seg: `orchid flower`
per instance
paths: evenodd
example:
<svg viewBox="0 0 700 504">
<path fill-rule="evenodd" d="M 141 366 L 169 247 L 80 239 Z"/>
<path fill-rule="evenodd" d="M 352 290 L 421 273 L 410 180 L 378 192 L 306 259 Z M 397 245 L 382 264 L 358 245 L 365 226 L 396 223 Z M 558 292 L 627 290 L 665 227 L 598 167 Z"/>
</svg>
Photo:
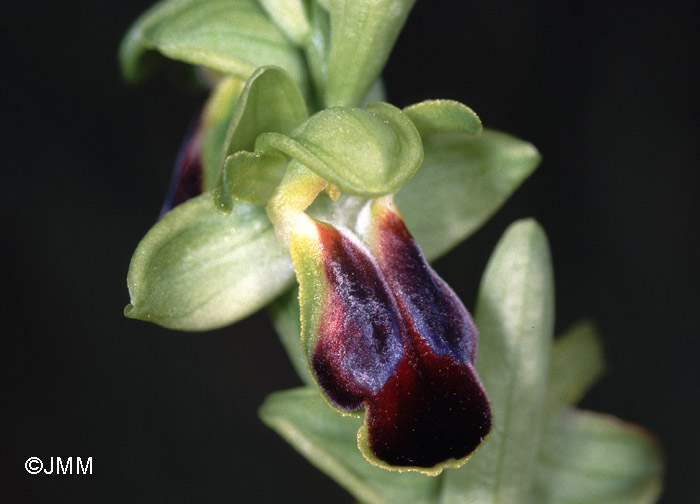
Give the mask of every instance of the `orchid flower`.
<svg viewBox="0 0 700 504">
<path fill-rule="evenodd" d="M 459 466 L 482 442 L 491 428 L 491 410 L 485 392 L 473 368 L 477 347 L 477 331 L 466 309 L 451 289 L 431 268 L 395 210 L 392 195 L 371 200 L 360 213 L 358 229 L 365 229 L 365 244 L 351 232 L 313 219 L 303 212 L 315 195 L 327 187 L 327 181 L 295 162 L 268 205 L 268 213 L 278 225 L 284 243 L 288 243 L 300 288 L 302 344 L 315 379 L 332 406 L 343 412 L 353 412 L 366 407 L 366 418 L 359 435 L 360 449 L 369 461 L 385 467 L 409 467 L 426 472 L 439 472 L 445 464 Z"/>
<path fill-rule="evenodd" d="M 429 100 L 400 108 L 386 102 L 380 75 L 414 0 L 163 0 L 138 19 L 123 41 L 120 55 L 124 74 L 133 82 L 147 75 L 157 54 L 196 66 L 212 90 L 182 149 L 161 217 L 139 244 L 132 259 L 127 280 L 131 301 L 125 315 L 178 330 L 203 331 L 229 325 L 266 306 L 305 387 L 271 395 L 260 410 L 261 418 L 322 470 L 331 475 L 363 502 L 514 502 L 531 499 L 541 502 L 649 502 L 658 494 L 660 463 L 655 445 L 622 423 L 571 408 L 601 371 L 598 341 L 591 331 L 575 331 L 553 347 L 553 280 L 545 232 L 532 220 L 521 221 L 509 228 L 486 269 L 474 318 L 429 263 L 454 248 L 484 223 L 535 169 L 540 157 L 534 146 L 508 135 L 484 128 L 472 109 L 454 100 Z M 584 479 L 614 439 L 620 446 L 612 452 L 635 454 L 618 478 L 630 492 L 610 487 L 607 477 Z M 588 492 L 595 500 L 579 499 Z"/>
</svg>

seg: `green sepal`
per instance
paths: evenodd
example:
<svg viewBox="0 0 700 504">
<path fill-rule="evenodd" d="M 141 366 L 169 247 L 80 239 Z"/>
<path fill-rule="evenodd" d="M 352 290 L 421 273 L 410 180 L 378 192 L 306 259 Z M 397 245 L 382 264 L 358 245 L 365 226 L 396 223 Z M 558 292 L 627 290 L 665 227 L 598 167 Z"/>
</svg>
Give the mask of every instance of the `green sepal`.
<svg viewBox="0 0 700 504">
<path fill-rule="evenodd" d="M 119 53 L 123 75 L 130 81 L 141 81 L 151 72 L 154 61 L 150 54 L 152 50 L 172 59 L 211 69 L 246 80 L 259 66 L 276 65 L 288 71 L 304 90 L 308 88 L 307 75 L 301 51 L 284 36 L 255 0 L 163 0 L 152 7 L 139 17 L 124 37 Z"/>
<path fill-rule="evenodd" d="M 535 489 L 532 501 L 541 504 L 651 504 L 656 502 L 661 492 L 663 476 L 663 458 L 657 441 L 648 433 L 637 426 L 620 420 L 612 416 L 564 407 L 553 409 L 549 416 L 547 427 L 537 465 Z"/>
<path fill-rule="evenodd" d="M 421 246 L 426 257 L 431 261 L 446 253 L 474 232 L 499 209 L 507 199 L 535 169 L 541 159 L 538 152 L 531 144 L 507 134 L 487 129 L 478 137 L 455 133 L 434 134 L 423 140 L 424 159 L 420 169 L 401 189 L 396 196 L 396 202 L 410 231 Z"/>
<path fill-rule="evenodd" d="M 273 429 L 318 468 L 338 482 L 362 503 L 383 504 L 407 503 L 418 504 L 431 504 L 439 501 L 441 477 L 432 477 L 417 473 L 389 471 L 375 466 L 366 461 L 357 447 L 357 434 L 363 419 L 352 416 L 342 416 L 324 401 L 315 387 L 306 387 L 279 392 L 269 395 L 260 409 L 259 414 L 264 423 Z"/>
<path fill-rule="evenodd" d="M 359 106 L 370 88 L 382 71 L 400 31 L 403 26 L 415 0 L 336 0 L 328 2 L 328 11 L 330 18 L 330 42 L 327 55 L 327 62 L 322 62 L 328 67 L 324 72 L 326 81 L 321 88 L 325 106 Z"/>
<path fill-rule="evenodd" d="M 482 124 L 476 113 L 470 108 L 459 102 L 451 100 L 426 100 L 404 108 L 403 112 L 407 114 L 414 124 L 423 138 L 434 133 L 443 133 L 458 132 L 478 136 L 482 131 Z"/>
<path fill-rule="evenodd" d="M 203 174 L 203 192 L 209 192 L 219 184 L 220 174 L 224 159 L 224 151 L 222 147 L 225 143 L 228 129 L 232 118 L 236 103 L 244 87 L 244 82 L 234 77 L 230 77 L 221 80 L 213 91 L 205 106 L 202 117 L 202 138 L 201 143 Z"/>
<path fill-rule="evenodd" d="M 308 117 L 308 111 L 301 90 L 287 73 L 278 67 L 266 66 L 256 70 L 247 82 L 236 105 L 223 145 L 223 151 L 226 157 L 217 188 L 213 194 L 214 204 L 218 211 L 225 213 L 230 212 L 233 205 L 232 197 L 251 203 L 264 204 L 269 198 L 284 174 L 286 159 L 281 154 L 273 152 L 251 152 L 255 147 L 255 140 L 261 133 L 270 132 L 289 134 Z"/>
<path fill-rule="evenodd" d="M 475 313 L 475 322 L 479 330 L 479 351 L 475 365 L 493 407 L 494 423 L 491 435 L 463 468 L 446 473 L 443 487 L 445 502 L 477 502 L 486 504 L 504 502 L 528 502 L 524 497 L 530 493 L 546 416 L 548 371 L 554 320 L 554 291 L 552 265 L 547 240 L 542 228 L 533 220 L 521 220 L 508 227 L 489 260 L 480 288 Z"/>
<path fill-rule="evenodd" d="M 228 325 L 249 315 L 266 305 L 293 283 L 294 275 L 290 259 L 277 241 L 272 225 L 262 207 L 238 203 L 229 215 L 224 216 L 213 210 L 208 192 L 203 194 L 176 207 L 153 226 L 139 244 L 132 258 L 127 279 L 131 302 L 125 309 L 126 316 L 156 323 L 168 328 L 192 331 L 201 331 Z"/>
<path fill-rule="evenodd" d="M 594 325 L 588 321 L 582 321 L 573 326 L 561 336 L 556 339 L 552 349 L 552 354 L 548 394 L 550 403 L 559 404 L 575 405 L 602 375 L 605 367 L 601 342 Z"/>
<path fill-rule="evenodd" d="M 276 150 L 296 160 L 344 192 L 363 197 L 375 197 L 395 192 L 416 172 L 423 158 L 423 154 L 420 137 L 413 123 L 397 108 L 384 102 L 372 102 L 365 109 L 342 107 L 336 107 L 324 110 L 312 116 L 289 136 L 271 133 L 260 134 L 256 143 L 256 150 L 266 151 Z"/>
<path fill-rule="evenodd" d="M 227 157 L 241 150 L 253 151 L 256 139 L 261 133 L 270 132 L 289 134 L 308 118 L 309 114 L 302 92 L 287 72 L 277 66 L 267 66 L 256 69 L 249 78 L 237 103 L 225 142 L 225 152 Z"/>
</svg>

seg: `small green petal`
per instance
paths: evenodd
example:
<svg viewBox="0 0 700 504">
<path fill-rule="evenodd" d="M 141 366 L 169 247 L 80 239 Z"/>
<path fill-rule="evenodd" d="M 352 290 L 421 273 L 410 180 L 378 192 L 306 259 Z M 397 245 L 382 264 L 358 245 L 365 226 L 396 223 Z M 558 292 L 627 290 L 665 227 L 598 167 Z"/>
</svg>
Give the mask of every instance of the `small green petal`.
<svg viewBox="0 0 700 504">
<path fill-rule="evenodd" d="M 448 100 L 427 100 L 404 108 L 403 112 L 407 114 L 423 137 L 436 133 L 458 132 L 473 135 L 479 135 L 482 131 L 482 124 L 476 113 L 468 107 L 456 101 Z"/>
<path fill-rule="evenodd" d="M 555 341 L 552 351 L 549 385 L 549 400 L 553 403 L 575 404 L 583 397 L 586 392 L 600 377 L 604 370 L 604 361 L 601 343 L 595 327 L 589 322 L 580 322 Z"/>
<path fill-rule="evenodd" d="M 273 194 L 283 177 L 288 161 L 285 157 L 277 153 L 267 153 L 240 151 L 225 160 L 221 185 L 212 193 L 212 200 L 217 211 L 226 214 L 232 210 L 234 203 L 233 199 L 249 203 L 261 205 L 265 204 Z"/>
<path fill-rule="evenodd" d="M 535 499 L 539 504 L 653 504 L 662 490 L 663 462 L 658 444 L 650 435 L 638 427 L 611 416 L 563 407 L 552 412 L 548 422 L 536 473 L 537 477 Z"/>
<path fill-rule="evenodd" d="M 268 397 L 259 412 L 261 419 L 279 434 L 314 465 L 334 479 L 361 502 L 369 504 L 393 504 L 397 503 L 430 504 L 437 502 L 440 488 L 441 477 L 432 477 L 417 473 L 388 471 L 368 463 L 357 448 L 357 432 L 362 422 L 360 418 L 350 416 L 342 417 L 324 401 L 316 389 L 308 387 L 274 393 Z"/>
<path fill-rule="evenodd" d="M 246 79 L 260 66 L 276 65 L 288 71 L 303 89 L 308 86 L 305 65 L 299 50 L 287 40 L 255 0 L 164 0 L 153 6 L 138 19 L 127 33 L 120 48 L 120 58 L 123 74 L 129 81 L 139 81 L 146 77 L 153 62 L 148 52 L 154 50 L 169 58 L 205 67 Z"/>
<path fill-rule="evenodd" d="M 547 408 L 546 395 L 550 352 L 554 319 L 554 293 L 552 268 L 547 239 L 541 227 L 534 220 L 522 220 L 511 225 L 499 242 L 486 268 L 478 297 L 475 320 L 480 333 L 476 367 L 493 407 L 494 423 L 492 433 L 482 446 L 463 467 L 445 474 L 444 502 L 475 502 L 484 503 L 527 502 L 522 498 L 530 492 Z"/>
<path fill-rule="evenodd" d="M 298 161 L 323 178 L 349 194 L 366 197 L 376 197 L 394 192 L 414 174 L 420 165 L 423 155 L 420 138 L 412 122 L 397 108 L 383 102 L 373 102 L 364 109 L 337 107 L 321 111 L 314 115 L 292 133 L 291 137 L 277 134 L 262 134 L 256 143 L 256 149 L 265 151 L 275 149 Z"/>
<path fill-rule="evenodd" d="M 397 193 L 396 200 L 409 229 L 421 246 L 427 259 L 433 260 L 446 253 L 474 232 L 494 213 L 534 170 L 540 160 L 540 155 L 532 145 L 507 134 L 486 129 L 479 137 L 455 133 L 431 135 L 423 140 L 424 160 L 420 170 Z"/>
<path fill-rule="evenodd" d="M 149 231 L 139 244 L 132 259 L 127 279 L 131 300 L 124 313 L 129 317 L 150 321 L 169 328 L 191 331 L 202 331 L 230 324 L 251 314 L 268 303 L 292 284 L 294 275 L 290 259 L 278 243 L 272 226 L 263 208 L 242 203 L 237 204 L 229 215 L 224 216 L 213 210 L 209 194 L 205 193 L 173 209 Z"/>
</svg>

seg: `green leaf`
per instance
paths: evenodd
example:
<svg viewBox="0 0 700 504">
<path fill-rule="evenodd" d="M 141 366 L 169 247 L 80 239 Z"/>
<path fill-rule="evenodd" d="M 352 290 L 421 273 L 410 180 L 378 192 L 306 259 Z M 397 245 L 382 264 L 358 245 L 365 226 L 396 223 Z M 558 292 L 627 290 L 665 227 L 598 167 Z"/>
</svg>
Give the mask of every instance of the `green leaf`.
<svg viewBox="0 0 700 504">
<path fill-rule="evenodd" d="M 288 71 L 303 89 L 307 89 L 307 78 L 304 61 L 300 51 L 285 37 L 268 17 L 255 0 L 164 0 L 149 9 L 135 22 L 126 35 L 120 48 L 120 58 L 123 75 L 130 81 L 141 81 L 149 72 L 153 59 L 149 57 L 149 51 L 154 50 L 169 58 L 191 64 L 204 66 L 246 80 L 259 66 L 276 65 Z"/>
<path fill-rule="evenodd" d="M 127 279 L 131 300 L 124 313 L 129 317 L 150 321 L 169 328 L 192 331 L 208 330 L 232 323 L 251 314 L 268 303 L 291 285 L 294 277 L 290 259 L 278 243 L 271 224 L 262 208 L 241 203 L 237 204 L 229 215 L 224 216 L 213 210 L 209 194 L 205 193 L 175 208 L 153 227 L 138 245 L 131 262 Z"/>
<path fill-rule="evenodd" d="M 372 465 L 364 459 L 357 447 L 357 432 L 362 422 L 360 418 L 340 415 L 325 402 L 315 388 L 309 387 L 274 393 L 268 397 L 259 412 L 261 419 L 279 434 L 314 465 L 338 482 L 362 503 L 389 504 L 400 503 L 423 504 L 436 503 L 442 478 L 407 472 L 401 473 L 382 469 Z"/>
<path fill-rule="evenodd" d="M 328 9 L 330 17 L 330 43 L 327 62 L 327 71 L 321 73 L 326 75 L 327 81 L 322 88 L 325 106 L 359 106 L 373 83 L 379 76 L 388 58 L 397 37 L 412 7 L 415 0 L 337 0 L 329 2 Z"/>
<path fill-rule="evenodd" d="M 268 307 L 268 311 L 272 319 L 275 328 L 294 368 L 300 378 L 304 384 L 314 387 L 316 386 L 311 376 L 304 351 L 302 350 L 301 337 L 300 309 L 298 296 L 299 292 L 298 287 L 295 287 L 272 302 Z"/>
<path fill-rule="evenodd" d="M 376 197 L 394 192 L 412 176 L 420 165 L 423 156 L 420 137 L 412 122 L 397 107 L 381 102 L 373 102 L 364 109 L 337 107 L 324 110 L 314 115 L 293 132 L 291 138 L 283 135 L 266 133 L 258 137 L 256 149 L 264 151 L 275 149 L 295 159 L 323 178 L 349 194 L 366 197 Z"/>
<path fill-rule="evenodd" d="M 268 66 L 257 69 L 247 82 L 236 105 L 226 138 L 222 144 L 226 157 L 218 187 L 214 194 L 215 207 L 226 214 L 233 206 L 232 196 L 247 202 L 263 204 L 269 198 L 284 174 L 286 159 L 278 153 L 242 152 L 254 150 L 256 138 L 262 133 L 269 132 L 288 134 L 308 118 L 308 111 L 301 91 L 288 74 L 280 68 Z"/>
<path fill-rule="evenodd" d="M 506 200 L 534 170 L 540 159 L 540 155 L 532 145 L 509 135 L 487 129 L 478 137 L 461 134 L 438 134 L 427 137 L 423 142 L 425 157 L 420 170 L 401 189 L 396 196 L 396 202 L 410 231 L 420 244 L 427 259 L 433 260 L 449 251 L 480 227 Z"/>
<path fill-rule="evenodd" d="M 481 286 L 475 312 L 475 321 L 480 333 L 480 344 L 476 367 L 493 407 L 494 425 L 492 432 L 483 445 L 461 469 L 445 473 L 443 502 L 518 503 L 528 502 L 524 497 L 530 493 L 545 419 L 548 370 L 554 318 L 554 292 L 552 267 L 546 236 L 540 226 L 533 220 L 523 220 L 512 224 L 499 242 L 487 266 Z"/>
<path fill-rule="evenodd" d="M 291 40 L 298 45 L 304 44 L 310 35 L 311 29 L 310 22 L 306 13 L 304 3 L 300 0 L 259 0 L 261 5 L 280 30 Z"/>
<path fill-rule="evenodd" d="M 563 407 L 553 411 L 549 419 L 537 467 L 536 502 L 543 504 L 650 504 L 656 501 L 661 491 L 663 467 L 662 458 L 658 444 L 650 435 L 638 427 L 610 416 Z"/>
<path fill-rule="evenodd" d="M 436 133 L 457 132 L 473 135 L 479 135 L 482 131 L 482 125 L 480 119 L 472 109 L 456 101 L 448 100 L 427 100 L 404 108 L 403 112 L 407 114 L 423 137 Z"/>
<path fill-rule="evenodd" d="M 551 403 L 576 404 L 590 387 L 599 379 L 604 370 L 604 362 L 602 348 L 598 334 L 592 323 L 588 322 L 580 322 L 555 341 L 552 351 L 549 385 L 549 399 Z"/>
</svg>

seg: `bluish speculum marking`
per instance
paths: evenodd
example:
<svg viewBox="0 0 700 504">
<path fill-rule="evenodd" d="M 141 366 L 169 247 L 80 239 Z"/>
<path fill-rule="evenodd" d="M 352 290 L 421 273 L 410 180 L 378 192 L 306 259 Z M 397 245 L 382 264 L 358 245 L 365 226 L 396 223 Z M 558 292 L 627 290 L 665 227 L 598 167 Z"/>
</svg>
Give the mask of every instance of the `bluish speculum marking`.
<svg viewBox="0 0 700 504">
<path fill-rule="evenodd" d="M 322 321 L 319 329 L 318 342 L 313 354 L 312 365 L 321 386 L 333 402 L 344 410 L 358 409 L 368 396 L 379 391 L 393 374 L 401 358 L 402 350 L 401 336 L 398 317 L 393 300 L 375 263 L 362 246 L 354 242 L 332 227 L 324 224 L 318 224 L 325 276 L 328 286 L 328 299 L 323 309 Z"/>
<path fill-rule="evenodd" d="M 449 286 L 434 272 L 425 259 L 420 248 L 408 231 L 399 216 L 391 210 L 379 208 L 379 215 L 375 222 L 376 228 L 373 250 L 382 271 L 406 316 L 410 319 L 420 335 L 437 355 L 448 354 L 462 364 L 473 364 L 476 354 L 478 338 L 476 329 L 465 307 Z"/>
</svg>

